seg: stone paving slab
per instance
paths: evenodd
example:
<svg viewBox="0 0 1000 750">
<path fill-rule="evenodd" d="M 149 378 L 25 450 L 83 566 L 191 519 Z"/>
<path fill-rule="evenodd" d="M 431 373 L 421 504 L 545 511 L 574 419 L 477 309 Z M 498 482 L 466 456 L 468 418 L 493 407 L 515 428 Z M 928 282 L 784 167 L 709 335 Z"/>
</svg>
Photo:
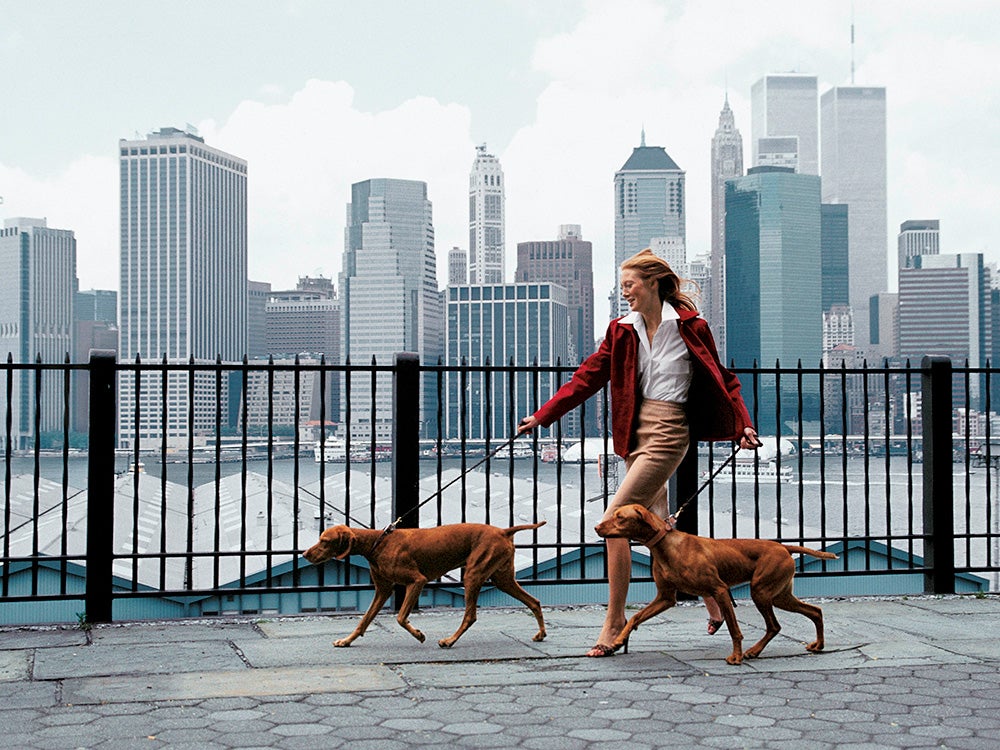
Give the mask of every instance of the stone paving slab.
<svg viewBox="0 0 1000 750">
<path fill-rule="evenodd" d="M 231 640 L 237 637 L 246 639 L 252 637 L 263 638 L 255 623 L 235 623 L 217 622 L 209 624 L 182 620 L 168 623 L 127 623 L 96 626 L 91 631 L 91 641 L 96 646 L 122 644 L 154 644 L 160 642 L 182 641 L 186 642 Z"/>
<path fill-rule="evenodd" d="M 0 651 L 65 646 L 84 646 L 88 641 L 86 632 L 77 628 L 71 629 L 67 628 L 43 629 L 38 630 L 20 629 L 0 629 Z"/>
<path fill-rule="evenodd" d="M 0 708 L 7 709 L 50 707 L 57 704 L 57 696 L 60 686 L 55 682 L 37 682 L 17 681 L 19 682 L 0 683 Z M 4 714 L 0 713 L 0 727 L 5 723 L 2 719 Z"/>
<path fill-rule="evenodd" d="M 902 644 L 894 642 L 892 643 L 873 643 L 862 646 L 859 650 L 870 659 L 886 662 L 890 662 L 894 666 L 912 666 L 924 664 L 958 664 L 975 662 L 975 659 L 943 649 L 926 642 L 910 642 Z"/>
<path fill-rule="evenodd" d="M 359 613 L 353 622 L 344 615 L 288 619 L 260 622 L 257 627 L 266 638 L 312 638 L 331 642 L 350 633 L 360 616 Z M 386 610 L 369 626 L 367 638 L 382 633 L 389 633 L 388 623 L 403 634 L 402 629 L 396 624 L 391 613 Z"/>
<path fill-rule="evenodd" d="M 29 668 L 31 651 L 0 651 L 0 682 L 6 682 L 22 680 L 27 680 L 30 676 L 30 670 Z"/>
<path fill-rule="evenodd" d="M 401 629 L 398 633 L 367 634 L 347 648 L 336 648 L 328 637 L 305 637 L 251 640 L 236 640 L 234 644 L 253 667 L 326 664 L 331 666 L 362 663 L 449 662 L 483 658 L 502 659 L 530 658 L 542 655 L 545 651 L 529 640 L 524 642 L 513 639 L 500 632 L 490 633 L 468 631 L 451 649 L 443 649 L 430 637 L 422 644 Z"/>
<path fill-rule="evenodd" d="M 399 673 L 410 686 L 443 688 L 526 685 L 535 685 L 629 679 L 655 678 L 670 674 L 693 674 L 696 670 L 677 659 L 663 654 L 649 654 L 639 657 L 634 656 L 602 658 L 547 659 L 543 658 L 502 662 L 418 663 L 396 665 Z"/>
<path fill-rule="evenodd" d="M 1000 617 L 1000 597 L 961 596 L 963 597 L 925 597 L 906 598 L 902 600 L 905 606 L 942 615 L 966 615 Z"/>
<path fill-rule="evenodd" d="M 63 702 L 68 705 L 127 703 L 139 701 L 198 700 L 213 698 L 228 698 L 254 696 L 297 695 L 389 690 L 405 687 L 402 679 L 391 670 L 384 667 L 363 668 L 352 667 L 335 670 L 320 668 L 245 669 L 241 671 L 213 671 L 158 675 L 100 677 L 67 679 L 63 685 Z"/>
<path fill-rule="evenodd" d="M 227 641 L 200 641 L 192 643 L 174 642 L 143 645 L 130 643 L 116 646 L 96 646 L 40 649 L 35 652 L 33 678 L 42 680 L 122 674 L 163 674 L 175 672 L 199 672 L 207 669 L 230 670 L 245 666 L 236 652 Z"/>
</svg>

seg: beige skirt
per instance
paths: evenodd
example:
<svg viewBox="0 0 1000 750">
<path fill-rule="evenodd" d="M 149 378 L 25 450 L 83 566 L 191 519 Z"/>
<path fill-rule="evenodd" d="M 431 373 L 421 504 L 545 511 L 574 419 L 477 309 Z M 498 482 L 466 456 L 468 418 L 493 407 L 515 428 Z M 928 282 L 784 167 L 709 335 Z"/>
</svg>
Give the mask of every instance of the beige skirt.
<svg viewBox="0 0 1000 750">
<path fill-rule="evenodd" d="M 635 446 L 626 459 L 626 474 L 605 514 L 606 519 L 616 508 L 632 503 L 642 504 L 663 519 L 670 515 L 666 485 L 686 454 L 689 446 L 689 430 L 684 404 L 647 399 L 641 403 L 635 442 Z"/>
</svg>

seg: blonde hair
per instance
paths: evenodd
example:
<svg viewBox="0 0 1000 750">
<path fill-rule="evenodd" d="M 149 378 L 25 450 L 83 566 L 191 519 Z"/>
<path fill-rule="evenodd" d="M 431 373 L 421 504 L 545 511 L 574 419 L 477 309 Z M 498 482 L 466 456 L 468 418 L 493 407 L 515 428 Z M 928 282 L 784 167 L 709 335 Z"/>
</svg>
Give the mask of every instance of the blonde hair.
<svg viewBox="0 0 1000 750">
<path fill-rule="evenodd" d="M 650 248 L 646 248 L 623 262 L 620 266 L 621 270 L 633 270 L 646 279 L 656 279 L 658 283 L 658 292 L 661 302 L 668 302 L 675 307 L 697 312 L 697 306 L 690 296 L 681 291 L 682 283 L 686 281 L 678 276 L 666 261 L 654 254 Z"/>
</svg>

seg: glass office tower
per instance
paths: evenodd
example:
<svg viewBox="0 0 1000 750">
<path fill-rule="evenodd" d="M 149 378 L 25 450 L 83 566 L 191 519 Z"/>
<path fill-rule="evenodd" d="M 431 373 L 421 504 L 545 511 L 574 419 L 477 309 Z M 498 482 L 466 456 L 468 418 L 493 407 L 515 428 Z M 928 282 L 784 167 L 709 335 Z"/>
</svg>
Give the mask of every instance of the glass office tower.
<svg viewBox="0 0 1000 750">
<path fill-rule="evenodd" d="M 516 284 L 451 286 L 447 288 L 446 365 L 493 365 L 501 368 L 512 363 L 516 366 L 568 364 L 569 338 L 568 292 L 564 286 L 548 283 L 514 283 Z M 501 371 L 494 374 L 452 372 L 447 375 L 444 435 L 450 439 L 464 437 L 475 440 L 506 440 L 516 428 L 517 421 L 533 412 L 553 394 L 565 377 L 553 372 L 523 372 L 511 374 Z M 577 411 L 563 421 L 564 434 L 574 434 L 578 428 Z"/>
<path fill-rule="evenodd" d="M 369 364 L 374 356 L 379 365 L 391 365 L 398 352 L 414 352 L 423 363 L 436 364 L 441 352 L 442 319 L 440 295 L 437 286 L 432 209 L 425 182 L 399 179 L 371 179 L 352 185 L 352 199 L 349 205 L 342 270 L 340 278 L 342 352 L 353 364 Z M 352 382 L 352 401 L 365 406 L 353 409 L 351 419 L 352 439 L 368 440 L 373 436 L 378 443 L 390 443 L 392 438 L 392 391 L 390 374 L 384 372 L 377 380 L 375 392 L 367 374 L 357 376 Z M 424 404 L 424 433 L 432 436 L 434 408 Z M 368 405 L 375 398 L 375 416 L 373 424 Z"/>
<path fill-rule="evenodd" d="M 615 223 L 615 286 L 610 295 L 611 318 L 620 317 L 628 312 L 628 307 L 620 295 L 618 269 L 622 262 L 641 250 L 652 246 L 656 238 L 668 240 L 670 245 L 683 247 L 686 240 L 685 173 L 662 147 L 646 147 L 644 132 L 639 145 L 614 177 Z"/>
<path fill-rule="evenodd" d="M 821 357 L 822 333 L 822 283 L 820 177 L 795 173 L 788 167 L 755 167 L 746 176 L 727 181 L 726 204 L 726 237 L 728 358 L 738 367 L 760 366 L 770 368 L 778 363 L 786 367 L 818 365 Z M 766 433 L 785 429 L 784 421 L 794 418 L 794 407 L 775 403 L 773 383 L 762 382 L 758 402 L 758 426 Z M 745 383 L 748 406 L 754 399 L 751 384 Z M 818 397 L 818 389 L 806 384 L 807 396 Z M 817 403 L 805 405 L 810 416 L 817 412 Z M 789 383 L 790 394 L 798 387 Z"/>
</svg>

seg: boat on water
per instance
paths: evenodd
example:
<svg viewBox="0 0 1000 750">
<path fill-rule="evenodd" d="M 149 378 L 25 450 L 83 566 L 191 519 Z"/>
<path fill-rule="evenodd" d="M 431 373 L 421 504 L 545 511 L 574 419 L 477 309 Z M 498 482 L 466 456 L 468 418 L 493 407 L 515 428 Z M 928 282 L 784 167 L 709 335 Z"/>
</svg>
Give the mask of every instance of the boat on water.
<svg viewBox="0 0 1000 750">
<path fill-rule="evenodd" d="M 344 442 L 336 439 L 328 439 L 321 445 L 320 441 L 316 441 L 314 448 L 314 460 L 316 463 L 325 462 L 346 462 L 346 450 Z"/>
<path fill-rule="evenodd" d="M 318 440 L 314 445 L 313 453 L 315 463 L 325 462 L 330 463 L 345 463 L 348 457 L 345 443 L 341 440 L 333 438 L 325 440 L 322 449 Z M 373 454 L 370 445 L 352 445 L 350 452 L 350 462 L 355 463 L 385 462 L 391 460 L 392 454 L 391 447 L 380 445 L 376 446 Z"/>
<path fill-rule="evenodd" d="M 525 444 L 516 444 L 512 446 L 505 446 L 499 449 L 495 454 L 495 458 L 502 459 L 508 459 L 512 458 L 517 459 L 528 458 L 532 458 L 535 454 L 534 450 L 531 445 Z"/>
<path fill-rule="evenodd" d="M 732 481 L 735 474 L 735 482 L 774 482 L 778 481 L 788 483 L 792 482 L 794 478 L 791 465 L 784 464 L 779 467 L 775 461 L 736 461 L 722 469 L 713 481 L 718 482 L 725 482 Z M 708 469 L 701 473 L 702 480 L 708 479 L 711 473 Z"/>
</svg>

